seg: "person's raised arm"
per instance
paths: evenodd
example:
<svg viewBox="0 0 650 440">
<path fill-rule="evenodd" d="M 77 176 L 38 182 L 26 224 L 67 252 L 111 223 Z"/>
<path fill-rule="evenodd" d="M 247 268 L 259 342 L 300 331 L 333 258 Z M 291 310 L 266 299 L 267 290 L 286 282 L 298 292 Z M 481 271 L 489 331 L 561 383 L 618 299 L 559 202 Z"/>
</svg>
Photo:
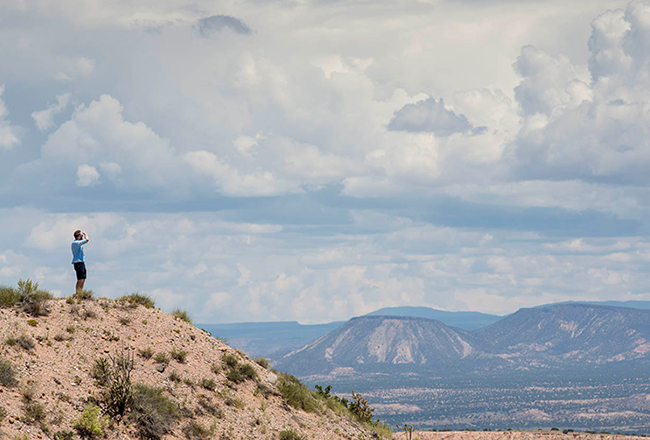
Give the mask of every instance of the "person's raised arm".
<svg viewBox="0 0 650 440">
<path fill-rule="evenodd" d="M 83 235 L 83 237 L 88 243 L 89 239 L 88 234 L 84 231 L 82 233 Z"/>
</svg>

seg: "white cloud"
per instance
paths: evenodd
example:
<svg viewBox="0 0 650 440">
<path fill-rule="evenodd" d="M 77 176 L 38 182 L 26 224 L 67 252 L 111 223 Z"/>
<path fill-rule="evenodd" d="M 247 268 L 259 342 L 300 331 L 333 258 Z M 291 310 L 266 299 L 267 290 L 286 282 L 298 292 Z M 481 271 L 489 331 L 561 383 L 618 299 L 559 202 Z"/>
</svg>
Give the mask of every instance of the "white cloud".
<svg viewBox="0 0 650 440">
<path fill-rule="evenodd" d="M 124 120 L 120 102 L 108 95 L 102 95 L 99 100 L 91 102 L 88 106 L 82 105 L 76 108 L 70 120 L 64 123 L 50 135 L 42 148 L 42 161 L 44 166 L 77 166 L 84 174 L 86 180 L 80 180 L 82 184 L 94 184 L 99 176 L 96 168 L 86 168 L 89 163 L 98 163 L 111 179 L 132 187 L 153 187 L 168 188 L 173 186 L 179 173 L 179 162 L 168 141 L 159 137 L 153 130 L 141 122 L 133 123 Z"/>
<path fill-rule="evenodd" d="M 87 187 L 97 185 L 99 182 L 100 175 L 96 168 L 85 164 L 83 164 L 78 167 L 77 172 L 77 178 L 76 185 L 82 187 Z"/>
<path fill-rule="evenodd" d="M 2 99 L 2 94 L 4 93 L 5 87 L 3 84 L 0 88 L 0 148 L 9 149 L 16 145 L 21 143 L 14 132 L 14 129 L 6 118 L 8 111 Z"/>
<path fill-rule="evenodd" d="M 78 57 L 74 58 L 62 58 L 59 63 L 60 68 L 61 70 L 56 73 L 55 78 L 60 81 L 71 81 L 79 77 L 84 77 L 93 73 L 95 69 L 95 60 L 90 58 L 82 57 Z"/>
<path fill-rule="evenodd" d="M 49 106 L 44 110 L 32 112 L 31 115 L 38 129 L 42 131 L 50 129 L 54 126 L 54 116 L 63 111 L 68 105 L 70 94 L 57 95 L 57 103 Z"/>
<path fill-rule="evenodd" d="M 299 190 L 296 185 L 286 181 L 280 181 L 276 179 L 273 173 L 269 171 L 265 171 L 242 175 L 239 170 L 234 168 L 218 159 L 216 155 L 207 151 L 197 151 L 186 154 L 183 158 L 196 172 L 212 177 L 219 190 L 224 194 L 234 196 L 268 196 L 280 194 L 287 192 L 295 192 Z"/>
</svg>

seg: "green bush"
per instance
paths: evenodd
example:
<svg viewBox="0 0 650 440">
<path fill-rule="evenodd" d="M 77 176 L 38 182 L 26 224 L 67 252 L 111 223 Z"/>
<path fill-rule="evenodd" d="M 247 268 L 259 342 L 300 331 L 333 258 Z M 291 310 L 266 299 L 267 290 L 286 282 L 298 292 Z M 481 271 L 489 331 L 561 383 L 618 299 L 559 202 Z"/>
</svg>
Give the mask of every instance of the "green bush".
<svg viewBox="0 0 650 440">
<path fill-rule="evenodd" d="M 302 436 L 301 438 L 297 433 L 292 430 L 284 430 L 279 433 L 279 440 L 302 440 Z"/>
<path fill-rule="evenodd" d="M 4 407 L 0 406 L 0 424 L 3 422 L 7 415 L 8 414 L 6 409 Z"/>
<path fill-rule="evenodd" d="M 233 355 L 229 354 L 224 354 L 222 357 L 222 362 L 228 366 L 228 367 L 233 368 L 237 366 L 238 362 L 237 358 Z"/>
<path fill-rule="evenodd" d="M 170 352 L 171 357 L 180 363 L 185 363 L 188 352 L 184 350 L 180 350 L 174 349 Z"/>
<path fill-rule="evenodd" d="M 111 365 L 107 359 L 102 357 L 103 358 L 96 359 L 90 374 L 92 378 L 94 378 L 99 386 L 106 386 L 111 379 L 112 370 Z"/>
<path fill-rule="evenodd" d="M 151 387 L 143 384 L 139 384 L 134 387 L 134 397 L 131 411 L 127 419 L 135 425 L 139 436 L 146 439 L 157 440 L 161 439 L 165 435 L 171 433 L 175 425 L 180 418 L 180 410 L 177 404 L 164 395 L 164 389 Z"/>
<path fill-rule="evenodd" d="M 182 430 L 187 439 L 193 440 L 198 439 L 202 440 L 209 439 L 213 435 L 215 430 L 215 426 L 208 428 L 205 427 L 192 419 Z"/>
<path fill-rule="evenodd" d="M 106 388 L 101 397 L 101 401 L 104 411 L 113 418 L 120 419 L 131 407 L 133 403 L 133 388 L 131 380 L 131 375 L 134 365 L 133 354 L 124 350 L 114 356 L 108 356 L 111 363 L 109 378 Z"/>
<path fill-rule="evenodd" d="M 8 308 L 13 306 L 20 301 L 21 296 L 17 289 L 12 287 L 4 286 L 0 286 L 0 308 Z"/>
<path fill-rule="evenodd" d="M 214 404 L 210 399 L 211 398 L 199 393 L 198 400 L 199 405 L 211 415 L 220 418 L 224 418 L 224 412 L 220 409 L 218 405 Z"/>
<path fill-rule="evenodd" d="M 79 419 L 75 422 L 73 427 L 76 430 L 80 437 L 87 439 L 91 439 L 99 437 L 103 435 L 104 431 L 108 425 L 108 418 L 105 416 L 100 416 L 101 411 L 99 407 L 93 404 L 89 404 L 84 409 Z"/>
<path fill-rule="evenodd" d="M 226 374 L 226 378 L 233 383 L 236 384 L 242 383 L 245 380 L 243 376 L 238 368 L 232 368 L 228 370 Z"/>
<path fill-rule="evenodd" d="M 77 302 L 81 302 L 81 301 L 93 299 L 95 293 L 91 290 L 85 290 L 85 289 L 77 292 L 72 295 L 72 298 L 76 300 Z"/>
<path fill-rule="evenodd" d="M 217 384 L 213 379 L 209 378 L 202 378 L 199 383 L 205 389 L 213 391 L 216 387 Z"/>
<path fill-rule="evenodd" d="M 352 391 L 352 400 L 349 405 L 349 408 L 352 413 L 359 421 L 368 423 L 372 422 L 372 418 L 374 409 L 370 407 L 367 401 L 363 396 Z"/>
<path fill-rule="evenodd" d="M 269 367 L 269 361 L 263 357 L 258 357 L 253 360 L 257 363 L 257 364 L 266 369 L 270 368 Z"/>
<path fill-rule="evenodd" d="M 170 360 L 169 356 L 165 353 L 163 352 L 159 352 L 161 353 L 157 353 L 154 357 L 154 360 L 159 363 L 165 364 L 165 365 L 169 364 Z"/>
<path fill-rule="evenodd" d="M 172 371 L 169 376 L 169 380 L 177 384 L 181 382 L 182 378 L 178 372 L 174 371 Z"/>
<path fill-rule="evenodd" d="M 46 417 L 45 409 L 41 404 L 34 402 L 28 402 L 24 404 L 24 414 L 22 420 L 24 423 L 34 425 L 32 424 L 40 423 L 44 421 Z"/>
<path fill-rule="evenodd" d="M 73 440 L 75 435 L 74 432 L 65 430 L 61 430 L 56 432 L 53 436 L 54 440 Z"/>
<path fill-rule="evenodd" d="M 178 308 L 171 312 L 173 317 L 182 321 L 192 324 L 192 320 L 187 311 Z"/>
<path fill-rule="evenodd" d="M 0 359 L 0 385 L 7 387 L 13 387 L 17 385 L 18 381 L 16 377 L 16 372 L 11 363 L 8 361 Z"/>
<path fill-rule="evenodd" d="M 278 389 L 288 404 L 296 408 L 309 412 L 315 411 L 319 406 L 317 401 L 309 389 L 298 380 L 295 376 L 283 374 L 281 372 L 278 384 Z"/>
<path fill-rule="evenodd" d="M 141 305 L 147 308 L 154 308 L 155 304 L 154 300 L 149 296 L 144 294 L 136 293 L 128 295 L 118 298 L 118 301 L 127 302 L 134 307 Z"/>
<path fill-rule="evenodd" d="M 139 355 L 145 359 L 151 359 L 154 353 L 152 349 L 151 348 L 147 348 L 145 349 L 138 349 L 138 351 Z"/>
<path fill-rule="evenodd" d="M 28 351 L 35 347 L 35 342 L 29 336 L 25 335 L 21 335 L 17 337 L 8 337 L 5 341 L 6 344 L 12 346 L 17 346 L 24 349 Z"/>
<path fill-rule="evenodd" d="M 51 293 L 47 291 L 39 289 L 39 284 L 27 279 L 26 281 L 22 280 L 18 280 L 18 292 L 20 296 L 20 300 L 21 308 L 27 313 L 35 317 L 40 316 L 46 316 L 49 312 L 49 308 L 48 303 L 53 297 Z"/>
<path fill-rule="evenodd" d="M 257 373 L 254 367 L 250 364 L 244 364 L 239 366 L 239 370 L 240 372 L 244 378 L 250 380 L 257 379 Z"/>
</svg>

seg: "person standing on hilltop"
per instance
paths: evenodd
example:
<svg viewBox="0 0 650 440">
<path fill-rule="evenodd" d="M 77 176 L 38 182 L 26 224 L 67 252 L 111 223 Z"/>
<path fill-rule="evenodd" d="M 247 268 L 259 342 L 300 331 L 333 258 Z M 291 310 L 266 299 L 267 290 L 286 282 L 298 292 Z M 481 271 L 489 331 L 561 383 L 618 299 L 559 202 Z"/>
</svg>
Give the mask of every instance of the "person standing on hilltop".
<svg viewBox="0 0 650 440">
<path fill-rule="evenodd" d="M 74 240 L 71 245 L 71 249 L 73 256 L 72 264 L 74 265 L 74 269 L 76 273 L 77 282 L 76 283 L 76 294 L 83 290 L 87 275 L 84 253 L 82 246 L 89 242 L 89 238 L 86 232 L 80 230 L 76 230 L 73 235 L 74 236 Z"/>
</svg>

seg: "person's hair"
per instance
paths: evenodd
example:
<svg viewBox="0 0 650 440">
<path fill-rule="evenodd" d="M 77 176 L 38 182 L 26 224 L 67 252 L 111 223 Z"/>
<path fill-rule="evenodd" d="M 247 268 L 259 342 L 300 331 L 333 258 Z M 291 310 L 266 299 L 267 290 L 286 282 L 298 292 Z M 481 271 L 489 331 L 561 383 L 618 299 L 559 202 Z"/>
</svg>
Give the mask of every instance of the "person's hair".
<svg viewBox="0 0 650 440">
<path fill-rule="evenodd" d="M 83 235 L 81 230 L 76 230 L 73 235 L 75 239 L 79 236 Z"/>
</svg>

